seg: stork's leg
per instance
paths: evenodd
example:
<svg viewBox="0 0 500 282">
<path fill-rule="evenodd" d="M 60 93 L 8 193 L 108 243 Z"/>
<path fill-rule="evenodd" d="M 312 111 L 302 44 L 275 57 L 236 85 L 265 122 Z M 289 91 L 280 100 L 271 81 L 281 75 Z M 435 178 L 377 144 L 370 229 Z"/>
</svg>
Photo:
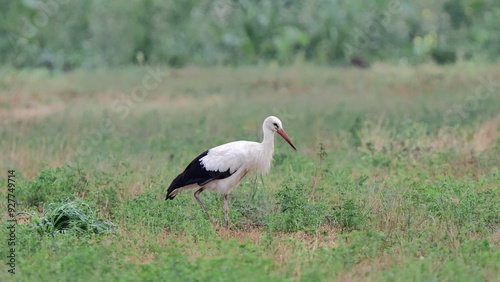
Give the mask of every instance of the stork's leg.
<svg viewBox="0 0 500 282">
<path fill-rule="evenodd" d="M 206 189 L 202 187 L 203 188 L 198 189 L 194 194 L 194 196 L 197 201 L 200 205 L 206 214 L 209 220 L 214 227 L 214 228 L 218 228 L 217 227 L 212 220 L 207 211 L 204 205 L 201 201 L 198 195 Z"/>
<path fill-rule="evenodd" d="M 228 203 L 228 195 L 227 193 L 224 197 L 224 202 L 223 207 L 225 215 L 225 223 L 226 229 L 228 229 L 229 219 L 228 214 L 229 210 Z"/>
</svg>

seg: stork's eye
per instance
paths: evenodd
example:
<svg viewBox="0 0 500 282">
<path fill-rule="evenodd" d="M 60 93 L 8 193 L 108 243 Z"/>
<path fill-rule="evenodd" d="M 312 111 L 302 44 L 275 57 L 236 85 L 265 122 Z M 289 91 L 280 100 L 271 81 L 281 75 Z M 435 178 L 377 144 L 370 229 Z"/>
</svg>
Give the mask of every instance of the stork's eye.
<svg viewBox="0 0 500 282">
<path fill-rule="evenodd" d="M 273 124 L 275 128 L 276 129 L 280 128 L 279 127 L 277 123 L 273 123 Z"/>
</svg>

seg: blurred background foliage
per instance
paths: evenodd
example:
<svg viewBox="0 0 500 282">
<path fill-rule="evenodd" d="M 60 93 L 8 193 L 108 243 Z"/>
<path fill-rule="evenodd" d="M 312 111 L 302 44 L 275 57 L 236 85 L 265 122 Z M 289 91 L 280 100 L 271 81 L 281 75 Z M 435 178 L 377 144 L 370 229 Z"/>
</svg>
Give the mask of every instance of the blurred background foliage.
<svg viewBox="0 0 500 282">
<path fill-rule="evenodd" d="M 248 65 L 267 63 L 285 65 L 300 61 L 306 61 L 320 64 L 339 65 L 358 62 L 383 61 L 414 64 L 433 60 L 438 63 L 452 63 L 458 60 L 492 61 L 498 59 L 500 52 L 500 1 L 494 0 L 378 0 L 374 1 L 320 0 L 297 1 L 285 0 L 182 0 L 153 0 L 109 1 L 89 0 L 72 1 L 64 0 L 0 0 L 0 64 L 18 68 L 33 67 L 67 70 L 78 67 L 91 68 L 150 63 L 181 67 L 187 65 Z"/>
</svg>

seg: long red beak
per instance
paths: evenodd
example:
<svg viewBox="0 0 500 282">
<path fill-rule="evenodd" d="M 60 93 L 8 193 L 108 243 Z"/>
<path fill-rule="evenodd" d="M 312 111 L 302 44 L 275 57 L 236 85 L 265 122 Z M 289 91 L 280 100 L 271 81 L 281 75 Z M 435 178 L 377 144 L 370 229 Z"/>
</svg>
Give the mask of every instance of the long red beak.
<svg viewBox="0 0 500 282">
<path fill-rule="evenodd" d="M 292 141 L 283 129 L 278 129 L 277 132 L 285 141 L 287 141 L 294 150 L 297 151 L 296 147 L 295 146 Z"/>
</svg>

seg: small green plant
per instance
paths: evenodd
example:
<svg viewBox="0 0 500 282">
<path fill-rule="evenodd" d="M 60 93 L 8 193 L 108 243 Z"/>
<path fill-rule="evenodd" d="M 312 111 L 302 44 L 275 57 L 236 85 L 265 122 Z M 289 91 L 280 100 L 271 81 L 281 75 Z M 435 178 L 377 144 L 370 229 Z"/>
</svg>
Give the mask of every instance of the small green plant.
<svg viewBox="0 0 500 282">
<path fill-rule="evenodd" d="M 311 191 L 310 195 L 310 199 L 314 200 L 315 198 L 316 200 L 316 187 L 322 176 L 323 172 L 323 164 L 328 154 L 325 149 L 324 145 L 321 141 L 319 150 L 317 154 L 319 159 L 319 162 L 317 168 L 315 169 L 315 173 Z"/>
<path fill-rule="evenodd" d="M 362 127 L 362 121 L 359 115 L 354 120 L 354 122 L 350 128 L 349 127 L 350 139 L 350 144 L 354 147 L 360 147 L 362 144 L 361 139 L 359 135 L 361 133 L 359 133 Z"/>
<path fill-rule="evenodd" d="M 326 203 L 310 201 L 309 200 L 310 189 L 306 188 L 303 183 L 299 182 L 294 185 L 290 183 L 285 183 L 277 193 L 278 203 L 280 206 L 280 212 L 269 214 L 267 218 L 267 225 L 271 231 L 294 232 L 300 231 L 313 232 L 317 230 L 325 221 L 326 217 L 327 207 Z"/>
<path fill-rule="evenodd" d="M 343 230 L 348 231 L 357 230 L 361 229 L 364 224 L 366 223 L 367 219 L 367 215 L 361 211 L 361 207 L 356 203 L 354 199 L 347 199 L 342 205 L 334 206 L 331 221 L 334 223 L 338 223 Z"/>
<path fill-rule="evenodd" d="M 32 215 L 33 229 L 41 235 L 53 235 L 57 233 L 66 233 L 70 232 L 99 234 L 106 233 L 113 230 L 115 226 L 113 223 L 105 221 L 99 217 L 94 209 L 86 203 L 81 201 L 70 201 L 72 202 L 56 203 L 52 203 L 45 205 L 44 212 L 41 216 L 36 215 Z"/>
</svg>

